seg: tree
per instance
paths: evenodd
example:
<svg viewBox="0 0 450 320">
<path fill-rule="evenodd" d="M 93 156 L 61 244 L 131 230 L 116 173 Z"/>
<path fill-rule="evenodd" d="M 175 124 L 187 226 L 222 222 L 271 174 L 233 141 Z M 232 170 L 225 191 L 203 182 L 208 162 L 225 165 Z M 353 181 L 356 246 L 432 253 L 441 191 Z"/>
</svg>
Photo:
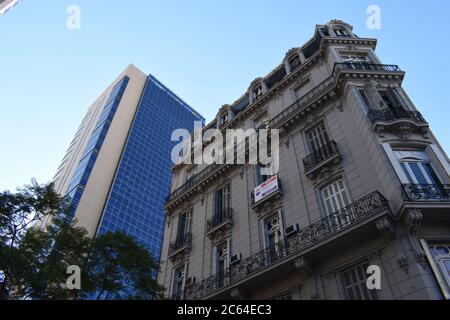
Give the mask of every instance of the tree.
<svg viewBox="0 0 450 320">
<path fill-rule="evenodd" d="M 78 299 L 82 298 L 111 299 L 149 299 L 161 297 L 162 288 L 158 286 L 154 278 L 157 270 L 157 266 L 148 250 L 133 238 L 120 231 L 107 233 L 99 236 L 94 240 L 88 237 L 86 230 L 78 226 L 76 220 L 69 219 L 70 201 L 59 196 L 53 189 L 53 184 L 41 186 L 35 182 L 13 194 L 7 191 L 0 194 L 0 299 Z M 69 290 L 65 285 L 68 278 L 67 270 L 69 266 L 78 266 L 81 270 L 81 290 Z M 44 227 L 42 223 L 44 219 L 49 222 Z"/>
<path fill-rule="evenodd" d="M 88 285 L 92 297 L 98 300 L 103 299 L 150 299 L 161 298 L 163 290 L 156 282 L 154 278 L 157 270 L 157 267 L 148 249 L 136 242 L 132 237 L 120 232 L 108 232 L 98 237 L 95 241 L 91 251 L 87 270 L 88 273 L 87 278 L 90 283 Z"/>
<path fill-rule="evenodd" d="M 39 260 L 40 254 L 44 248 L 46 240 L 36 233 L 27 237 L 27 233 L 31 226 L 39 222 L 45 217 L 54 216 L 63 209 L 64 203 L 54 190 L 53 184 L 42 186 L 34 183 L 19 190 L 14 195 L 8 191 L 0 193 L 0 271 L 1 275 L 0 290 L 0 298 L 4 299 L 14 295 L 20 291 L 21 280 L 30 272 L 37 262 L 32 259 Z M 28 248 L 19 249 L 20 245 L 25 238 Z M 39 239 L 36 243 L 32 243 L 31 237 L 36 240 Z"/>
</svg>

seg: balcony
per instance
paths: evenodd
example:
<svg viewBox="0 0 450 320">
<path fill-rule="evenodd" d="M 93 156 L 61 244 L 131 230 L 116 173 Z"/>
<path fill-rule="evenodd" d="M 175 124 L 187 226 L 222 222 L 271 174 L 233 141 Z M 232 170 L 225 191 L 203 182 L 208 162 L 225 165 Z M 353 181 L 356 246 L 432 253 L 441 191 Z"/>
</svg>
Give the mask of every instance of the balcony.
<svg viewBox="0 0 450 320">
<path fill-rule="evenodd" d="M 402 184 L 402 196 L 404 201 L 409 202 L 450 202 L 450 185 L 426 184 Z"/>
<path fill-rule="evenodd" d="M 251 194 L 251 208 L 255 211 L 259 213 L 263 210 L 263 207 L 269 205 L 275 201 L 280 200 L 283 195 L 281 181 L 277 175 L 272 177 L 260 185 L 256 187 L 254 191 Z"/>
<path fill-rule="evenodd" d="M 349 77 L 356 73 L 360 76 L 395 77 L 403 78 L 404 72 L 396 65 L 375 64 L 364 62 L 347 62 L 343 63 L 335 63 L 331 76 L 326 79 L 289 106 L 269 121 L 269 127 L 274 129 L 289 125 L 297 121 L 300 115 L 306 114 L 306 112 L 310 107 L 314 107 L 314 105 L 326 100 L 325 98 L 333 97 L 335 89 L 338 87 L 340 79 L 342 75 Z"/>
<path fill-rule="evenodd" d="M 304 159 L 303 163 L 305 170 L 305 174 L 311 179 L 315 177 L 317 172 L 330 165 L 334 165 L 340 163 L 341 157 L 338 147 L 336 142 L 332 141 L 323 147 L 318 150 Z"/>
<path fill-rule="evenodd" d="M 211 219 L 207 221 L 207 225 L 206 234 L 208 237 L 213 238 L 217 232 L 230 229 L 233 224 L 233 212 L 232 208 L 226 208 L 223 213 L 217 214 Z"/>
<path fill-rule="evenodd" d="M 349 71 L 353 70 L 360 71 L 367 71 L 384 72 L 382 73 L 391 72 L 402 72 L 398 65 L 375 64 L 362 61 L 360 62 L 349 62 L 335 63 L 333 74 L 335 74 L 341 71 Z"/>
<path fill-rule="evenodd" d="M 405 110 L 401 108 L 392 108 L 394 109 L 378 110 L 371 110 L 368 112 L 368 116 L 373 125 L 373 129 L 380 134 L 386 132 L 390 132 L 407 139 L 411 133 L 416 132 L 423 135 L 428 132 L 429 125 L 423 117 L 420 112 Z"/>
<path fill-rule="evenodd" d="M 192 235 L 191 233 L 187 233 L 187 234 L 180 238 L 177 238 L 175 242 L 174 242 L 169 245 L 168 258 L 173 259 L 180 255 L 185 254 L 189 252 L 192 246 Z"/>
<path fill-rule="evenodd" d="M 268 248 L 253 255 L 226 269 L 223 274 L 214 275 L 194 284 L 189 288 L 185 289 L 183 294 L 179 294 L 186 300 L 193 300 L 202 299 L 217 293 L 222 290 L 231 289 L 231 286 L 240 281 L 245 281 L 277 265 L 302 255 L 308 250 L 317 245 L 322 245 L 333 238 L 340 236 L 348 231 L 348 229 L 355 228 L 363 222 L 386 214 L 391 214 L 388 202 L 379 192 L 373 192 L 348 206 L 316 222 Z"/>
</svg>

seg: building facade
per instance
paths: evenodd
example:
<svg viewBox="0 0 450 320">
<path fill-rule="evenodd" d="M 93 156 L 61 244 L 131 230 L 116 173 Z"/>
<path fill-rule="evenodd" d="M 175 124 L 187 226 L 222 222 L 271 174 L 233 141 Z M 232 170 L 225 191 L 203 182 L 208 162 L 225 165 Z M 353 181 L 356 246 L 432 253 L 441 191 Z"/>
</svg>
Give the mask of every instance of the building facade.
<svg viewBox="0 0 450 320">
<path fill-rule="evenodd" d="M 259 165 L 238 165 L 228 164 L 194 165 L 178 163 L 173 166 L 172 190 L 165 203 L 166 219 L 160 271 L 157 279 L 166 289 L 167 297 L 178 299 L 448 299 L 450 286 L 450 162 L 425 120 L 402 87 L 405 74 L 397 65 L 384 64 L 375 52 L 377 39 L 357 37 L 349 23 L 333 20 L 326 24 L 316 26 L 313 38 L 301 47 L 289 50 L 281 64 L 265 77 L 254 80 L 245 94 L 234 103 L 221 107 L 216 118 L 203 129 L 258 128 L 279 129 L 279 170 L 276 176 L 262 176 Z"/>
<path fill-rule="evenodd" d="M 194 121 L 205 121 L 200 115 L 151 75 L 147 76 L 131 64 L 106 90 L 89 109 L 80 126 L 54 178 L 55 186 L 58 193 L 71 199 L 71 214 L 69 218 L 77 220 L 78 225 L 85 227 L 91 237 L 110 231 L 124 231 L 133 236 L 149 249 L 155 259 L 159 258 L 163 233 L 165 196 L 170 188 L 171 172 L 171 152 L 174 143 L 171 139 L 172 131 L 181 128 L 194 128 Z"/>
<path fill-rule="evenodd" d="M 19 0 L 0 0 L 0 16 L 1 16 L 5 15 L 8 11 L 15 7 L 19 2 Z"/>
</svg>

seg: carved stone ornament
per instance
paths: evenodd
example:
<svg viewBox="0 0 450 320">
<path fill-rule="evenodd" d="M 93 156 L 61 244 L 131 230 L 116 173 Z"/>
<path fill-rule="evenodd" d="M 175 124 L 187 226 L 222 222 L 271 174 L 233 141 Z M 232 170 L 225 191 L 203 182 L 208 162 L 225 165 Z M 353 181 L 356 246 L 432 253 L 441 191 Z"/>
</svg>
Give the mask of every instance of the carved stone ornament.
<svg viewBox="0 0 450 320">
<path fill-rule="evenodd" d="M 408 273 L 409 269 L 409 265 L 407 257 L 402 253 L 398 255 L 398 261 L 399 265 L 405 273 Z"/>
<path fill-rule="evenodd" d="M 398 136 L 402 139 L 405 140 L 409 139 L 410 137 L 413 133 L 413 129 L 410 124 L 406 124 L 406 123 L 400 125 L 397 131 Z"/>
<path fill-rule="evenodd" d="M 294 261 L 294 265 L 296 269 L 300 272 L 305 273 L 312 273 L 312 269 L 310 264 L 308 260 L 305 259 L 305 257 L 299 257 Z"/>
<path fill-rule="evenodd" d="M 409 209 L 407 213 L 405 219 L 405 223 L 407 227 L 409 232 L 412 234 L 416 234 L 418 231 L 422 223 L 423 217 L 423 215 L 420 209 Z"/>
<path fill-rule="evenodd" d="M 246 299 L 247 295 L 245 291 L 239 287 L 235 287 L 230 291 L 230 295 L 232 299 L 238 300 L 242 300 Z"/>
<path fill-rule="evenodd" d="M 391 238 L 395 238 L 395 228 L 391 221 L 386 217 L 382 217 L 376 220 L 376 226 L 379 231 Z"/>
</svg>

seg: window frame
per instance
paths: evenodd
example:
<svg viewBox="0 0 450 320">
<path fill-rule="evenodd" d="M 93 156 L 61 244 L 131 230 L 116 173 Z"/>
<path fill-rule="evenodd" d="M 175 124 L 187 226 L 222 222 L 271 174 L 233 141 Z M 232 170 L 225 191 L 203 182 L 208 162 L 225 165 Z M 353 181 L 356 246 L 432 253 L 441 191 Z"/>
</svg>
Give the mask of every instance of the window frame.
<svg viewBox="0 0 450 320">
<path fill-rule="evenodd" d="M 368 276 L 366 272 L 370 262 L 366 259 L 342 268 L 339 270 L 339 274 L 340 284 L 342 288 L 345 299 L 350 300 L 358 301 L 367 300 L 380 300 L 376 290 L 369 290 L 366 285 Z M 359 288 L 361 297 L 365 296 L 364 295 L 364 290 L 369 298 L 369 299 L 366 298 L 362 299 L 354 298 L 350 298 L 349 293 L 350 287 L 355 293 L 355 288 Z M 358 267 L 360 271 L 362 271 L 363 276 L 361 280 L 361 273 L 359 272 L 359 276 L 356 282 L 352 278 L 350 272 L 353 271 L 354 275 L 358 276 Z M 346 284 L 345 273 L 348 273 L 348 278 L 351 282 Z"/>
<path fill-rule="evenodd" d="M 304 134 L 308 148 L 310 154 L 317 152 L 328 144 L 332 141 L 331 136 L 327 127 L 324 120 L 321 120 L 314 125 L 308 128 L 304 132 Z M 312 138 L 310 137 L 310 133 L 314 133 L 312 132 L 316 131 Z M 321 132 L 316 132 L 322 126 Z M 316 144 L 312 144 L 313 141 Z M 319 141 L 319 143 L 316 142 Z"/>
</svg>

